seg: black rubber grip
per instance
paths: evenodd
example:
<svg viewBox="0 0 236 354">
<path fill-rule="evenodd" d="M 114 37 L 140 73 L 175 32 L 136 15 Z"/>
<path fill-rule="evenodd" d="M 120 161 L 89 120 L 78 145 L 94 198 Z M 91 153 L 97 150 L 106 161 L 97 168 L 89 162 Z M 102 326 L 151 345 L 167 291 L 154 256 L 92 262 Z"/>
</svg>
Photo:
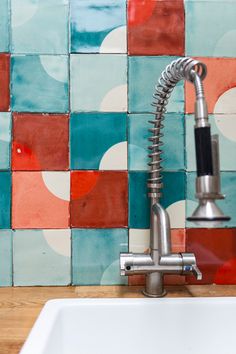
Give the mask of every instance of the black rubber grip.
<svg viewBox="0 0 236 354">
<path fill-rule="evenodd" d="M 196 156 L 197 172 L 197 176 L 212 175 L 213 175 L 213 168 L 212 153 L 211 140 L 211 136 L 210 127 L 202 127 L 200 128 L 195 128 L 195 138 Z"/>
</svg>

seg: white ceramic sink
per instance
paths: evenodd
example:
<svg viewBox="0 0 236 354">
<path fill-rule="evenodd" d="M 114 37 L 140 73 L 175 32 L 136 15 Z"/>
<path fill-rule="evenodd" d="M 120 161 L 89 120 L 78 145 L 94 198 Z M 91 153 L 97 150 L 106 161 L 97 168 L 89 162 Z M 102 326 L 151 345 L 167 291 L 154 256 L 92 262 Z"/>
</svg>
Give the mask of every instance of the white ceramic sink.
<svg viewBox="0 0 236 354">
<path fill-rule="evenodd" d="M 166 354 L 236 354 L 236 298 L 227 298 L 173 298 L 151 299 L 74 299 L 52 300 L 46 304 L 34 326 L 20 354 L 143 354 L 147 353 Z"/>
</svg>

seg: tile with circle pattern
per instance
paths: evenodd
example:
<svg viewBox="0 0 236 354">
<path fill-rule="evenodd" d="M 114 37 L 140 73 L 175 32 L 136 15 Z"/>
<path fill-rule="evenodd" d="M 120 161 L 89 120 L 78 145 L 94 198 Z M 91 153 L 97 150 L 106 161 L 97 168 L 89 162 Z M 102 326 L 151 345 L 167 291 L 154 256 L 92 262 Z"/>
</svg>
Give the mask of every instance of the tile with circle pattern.
<svg viewBox="0 0 236 354">
<path fill-rule="evenodd" d="M 65 230 L 15 230 L 13 240 L 14 266 L 14 286 L 28 286 L 69 285 L 71 282 L 71 230 L 67 229 Z"/>
<path fill-rule="evenodd" d="M 128 174 L 124 171 L 71 171 L 71 226 L 74 228 L 88 228 L 110 228 L 127 227 L 128 222 L 127 218 L 128 210 Z"/>
<path fill-rule="evenodd" d="M 12 169 L 25 171 L 30 170 L 58 170 L 60 171 L 69 169 L 69 116 L 65 114 L 43 114 L 21 113 L 13 113 L 13 134 L 12 157 Z"/>
<path fill-rule="evenodd" d="M 70 189 L 70 172 L 48 171 L 37 172 L 35 171 L 18 171 L 13 172 L 12 193 L 12 227 L 15 229 L 38 229 L 47 228 L 56 229 L 69 227 L 69 211 Z"/>
<path fill-rule="evenodd" d="M 67 0 L 20 0 L 11 0 L 12 24 L 11 22 L 12 40 L 12 53 L 28 54 L 68 54 L 68 23 L 69 1 Z"/>
<path fill-rule="evenodd" d="M 72 229 L 72 247 L 73 251 L 72 264 L 72 281 L 73 285 L 108 285 L 127 284 L 127 277 L 120 276 L 119 263 L 119 256 L 120 252 L 128 252 L 128 231 L 124 229 Z"/>
<path fill-rule="evenodd" d="M 95 113 L 84 113 L 72 113 L 70 119 L 70 149 L 71 169 L 75 169 L 86 170 L 90 169 L 111 170 L 127 170 L 127 148 L 126 125 L 127 116 L 126 113 L 103 113 L 99 112 Z"/>
<path fill-rule="evenodd" d="M 184 55 L 184 4 L 183 0 L 167 0 L 163 1 L 149 0 L 128 0 L 128 42 L 129 44 L 128 51 L 130 55 Z"/>
<path fill-rule="evenodd" d="M 71 0 L 71 53 L 126 53 L 127 49 L 126 28 L 126 0 Z"/>
<path fill-rule="evenodd" d="M 227 0 L 220 1 L 216 0 L 211 1 L 185 0 L 186 35 L 186 54 L 189 56 L 220 57 L 235 57 L 236 44 L 236 30 L 235 19 L 236 5 L 235 1 Z"/>
<path fill-rule="evenodd" d="M 210 284 L 214 283 L 219 284 L 236 284 L 236 229 L 219 229 L 191 229 L 191 228 L 186 231 L 186 251 L 195 253 L 198 265 L 203 275 L 203 279 L 198 282 L 193 276 L 187 276 L 186 279 L 189 284 Z"/>
<path fill-rule="evenodd" d="M 64 113 L 68 111 L 69 107 L 68 78 L 68 56 L 58 55 L 13 55 L 11 59 L 11 87 L 12 93 L 11 102 L 12 110 L 20 112 L 31 112 Z"/>
</svg>

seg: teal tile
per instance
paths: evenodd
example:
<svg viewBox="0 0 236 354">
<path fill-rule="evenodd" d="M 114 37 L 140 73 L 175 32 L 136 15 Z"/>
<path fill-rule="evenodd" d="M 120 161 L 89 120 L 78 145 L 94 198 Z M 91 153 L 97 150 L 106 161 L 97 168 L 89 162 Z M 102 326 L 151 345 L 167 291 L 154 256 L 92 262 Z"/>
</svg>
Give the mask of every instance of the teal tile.
<svg viewBox="0 0 236 354">
<path fill-rule="evenodd" d="M 6 170 L 10 169 L 10 154 L 11 134 L 11 114 L 6 112 L 2 113 L 1 111 L 0 113 L 0 170 Z"/>
<path fill-rule="evenodd" d="M 112 150 L 118 149 L 123 146 L 122 143 L 126 145 L 126 114 L 122 113 L 72 113 L 70 120 L 70 141 L 71 145 L 70 149 L 71 161 L 71 169 L 100 169 L 104 169 L 103 161 L 109 153 L 112 154 Z M 120 157 L 118 151 L 115 158 L 126 158 L 122 156 L 123 148 Z"/>
<path fill-rule="evenodd" d="M 125 55 L 105 54 L 72 54 L 70 62 L 71 62 L 70 74 L 71 80 L 71 108 L 72 112 L 85 111 L 122 112 L 127 112 L 127 58 Z"/>
<path fill-rule="evenodd" d="M 11 84 L 12 94 L 11 104 L 14 111 L 25 112 L 46 112 L 63 113 L 68 111 L 68 56 L 41 55 L 41 56 L 36 55 L 20 56 L 14 55 L 12 58 L 11 64 L 12 86 Z"/>
<path fill-rule="evenodd" d="M 185 0 L 186 35 L 186 54 L 192 56 L 235 57 L 236 47 L 236 31 L 235 24 L 236 2 L 231 0 Z"/>
<path fill-rule="evenodd" d="M 0 230 L 0 286 L 12 286 L 12 231 L 10 230 Z"/>
<path fill-rule="evenodd" d="M 129 166 L 129 170 L 148 170 L 147 164 L 149 160 L 148 155 L 150 152 L 147 147 L 152 144 L 147 140 L 152 134 L 147 130 L 154 126 L 147 122 L 154 119 L 154 115 L 142 114 L 130 114 L 128 124 L 128 146 Z M 184 165 L 184 115 L 182 114 L 170 113 L 166 115 L 164 122 L 163 120 L 164 127 L 162 131 L 164 135 L 161 140 L 164 144 L 162 147 L 163 153 L 162 155 L 163 161 L 162 165 L 165 170 L 183 170 L 185 166 Z"/>
<path fill-rule="evenodd" d="M 40 285 L 44 286 L 55 285 L 67 285 L 71 283 L 71 256 L 70 251 L 71 249 L 70 230 L 64 230 L 18 230 L 14 231 L 13 240 L 13 259 L 14 277 L 13 281 L 15 286 L 35 286 Z"/>
<path fill-rule="evenodd" d="M 129 174 L 129 228 L 149 228 L 150 224 L 150 201 L 147 195 L 147 185 L 148 173 L 139 171 L 130 171 Z M 185 199 L 185 172 L 179 172 L 163 172 L 163 181 L 164 187 L 162 191 L 162 197 L 160 201 L 161 205 L 165 208 L 178 201 Z"/>
<path fill-rule="evenodd" d="M 68 0 L 11 0 L 12 22 L 12 52 L 23 54 L 68 54 L 68 19 L 69 7 Z"/>
<path fill-rule="evenodd" d="M 236 187 L 235 189 L 236 181 L 236 171 L 232 172 L 221 172 L 221 188 L 222 194 L 226 195 L 226 198 L 223 200 L 216 201 L 217 206 L 218 205 L 225 215 L 231 217 L 230 221 L 219 224 L 211 225 L 211 227 L 220 228 L 227 227 L 236 227 L 236 206 L 235 202 L 236 198 Z M 196 208 L 198 204 L 197 200 L 195 197 L 195 184 L 196 172 L 188 172 L 187 175 L 187 189 L 186 193 L 187 197 L 186 211 L 187 217 L 191 216 L 193 212 Z M 197 225 L 191 222 L 187 222 L 187 227 L 195 228 L 204 227 L 204 225 Z M 210 227 L 208 224 L 207 227 Z"/>
<path fill-rule="evenodd" d="M 220 162 L 220 167 L 222 171 L 236 171 L 236 141 L 227 137 L 229 136 L 224 135 L 224 130 L 218 128 L 221 126 L 223 126 L 218 123 L 226 120 L 226 122 L 230 128 L 230 121 L 228 124 L 227 121 L 232 116 L 228 117 L 227 115 L 220 115 L 214 114 L 216 115 L 209 115 L 209 121 L 211 125 L 211 134 L 219 134 L 219 140 Z M 186 118 L 186 165 L 188 171 L 196 171 L 195 145 L 194 138 L 194 124 L 195 124 L 193 115 L 187 115 Z M 232 123 L 232 128 L 234 131 L 234 126 Z"/>
<path fill-rule="evenodd" d="M 0 172 L 0 221 L 0 229 L 9 229 L 11 226 L 11 218 L 10 214 L 11 204 L 11 172 L 7 172 L 3 171 L 5 172 Z"/>
<path fill-rule="evenodd" d="M 134 56 L 129 58 L 129 78 L 128 76 L 129 88 L 128 98 L 129 106 L 129 112 L 133 113 L 154 112 L 156 110 L 150 105 L 153 101 L 153 95 L 155 87 L 162 72 L 166 67 L 169 63 L 178 58 L 167 56 L 168 57 L 156 56 Z M 176 87 L 173 92 L 170 100 L 168 106 L 168 112 L 184 112 L 184 85 L 181 81 Z"/>
<path fill-rule="evenodd" d="M 9 0 L 1 0 L 0 3 L 0 52 L 8 52 L 9 50 L 9 27 L 10 17 L 9 4 Z"/>
<path fill-rule="evenodd" d="M 101 52 L 112 53 L 122 53 L 126 52 L 126 32 L 125 28 L 126 22 L 126 0 L 71 0 L 71 52 L 76 53 L 97 53 Z"/>
<path fill-rule="evenodd" d="M 74 285 L 102 285 L 125 284 L 127 283 L 127 277 L 120 277 L 119 256 L 120 252 L 128 252 L 128 230 L 122 229 L 72 229 L 72 281 Z"/>
</svg>

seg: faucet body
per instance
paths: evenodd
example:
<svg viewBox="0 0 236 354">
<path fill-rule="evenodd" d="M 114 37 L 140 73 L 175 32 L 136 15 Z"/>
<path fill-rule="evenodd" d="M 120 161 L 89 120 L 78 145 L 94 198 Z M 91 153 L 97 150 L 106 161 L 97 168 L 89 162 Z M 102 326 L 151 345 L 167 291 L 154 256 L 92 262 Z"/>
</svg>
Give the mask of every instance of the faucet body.
<svg viewBox="0 0 236 354">
<path fill-rule="evenodd" d="M 121 275 L 146 274 L 146 284 L 144 294 L 150 297 L 162 297 L 166 293 L 163 286 L 163 278 L 164 274 L 179 274 L 184 275 L 191 274 L 195 275 L 198 280 L 202 279 L 202 275 L 196 264 L 196 259 L 193 253 L 171 253 L 170 224 L 169 215 L 165 209 L 160 205 L 159 201 L 161 197 L 162 179 L 161 173 L 162 169 L 161 163 L 162 145 L 161 141 L 164 116 L 170 95 L 177 83 L 181 80 L 188 80 L 194 84 L 196 94 L 195 113 L 195 136 L 197 168 L 196 189 L 196 196 L 199 200 L 199 206 L 189 220 L 196 222 L 230 220 L 221 211 L 215 203 L 215 200 L 224 198 L 220 192 L 219 171 L 218 140 L 216 136 L 211 137 L 208 119 L 207 105 L 205 100 L 202 82 L 206 75 L 206 65 L 191 58 L 181 58 L 174 61 L 163 71 L 156 87 L 156 91 L 153 96 L 155 100 L 153 104 L 156 107 L 155 120 L 149 121 L 154 127 L 148 130 L 153 134 L 149 139 L 152 143 L 149 147 L 150 152 L 149 156 L 150 160 L 149 164 L 148 195 L 150 199 L 150 249 L 148 254 L 121 253 L 120 258 L 120 265 Z"/>
</svg>

